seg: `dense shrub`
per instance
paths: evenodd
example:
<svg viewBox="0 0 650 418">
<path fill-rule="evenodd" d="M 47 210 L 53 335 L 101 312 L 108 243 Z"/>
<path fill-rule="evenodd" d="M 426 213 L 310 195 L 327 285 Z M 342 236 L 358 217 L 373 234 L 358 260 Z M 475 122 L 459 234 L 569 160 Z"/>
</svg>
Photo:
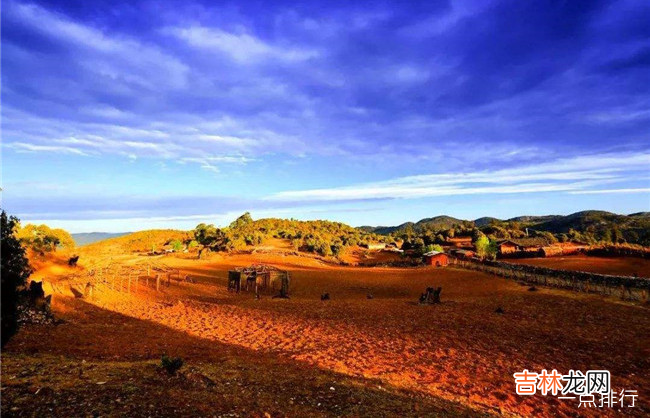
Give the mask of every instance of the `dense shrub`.
<svg viewBox="0 0 650 418">
<path fill-rule="evenodd" d="M 324 256 L 335 256 L 341 253 L 345 247 L 371 242 L 390 242 L 390 238 L 369 233 L 342 223 L 327 221 L 300 221 L 292 219 L 280 219 L 272 218 L 253 220 L 247 212 L 230 224 L 229 228 L 219 229 L 212 225 L 200 224 L 194 229 L 194 237 L 198 243 L 215 251 L 233 251 L 242 250 L 249 246 L 261 244 L 265 240 L 271 238 L 289 239 L 294 249 L 315 253 Z"/>
<path fill-rule="evenodd" d="M 0 259 L 1 263 L 1 329 L 1 344 L 3 347 L 17 331 L 17 302 L 19 289 L 24 286 L 28 278 L 32 271 L 25 253 L 25 249 L 21 244 L 16 235 L 16 231 L 19 225 L 18 219 L 14 217 L 8 217 L 4 210 L 0 214 L 1 255 Z"/>
<path fill-rule="evenodd" d="M 170 357 L 165 354 L 163 354 L 161 358 L 161 363 L 160 365 L 168 374 L 173 375 L 182 367 L 184 363 L 181 357 Z"/>
</svg>

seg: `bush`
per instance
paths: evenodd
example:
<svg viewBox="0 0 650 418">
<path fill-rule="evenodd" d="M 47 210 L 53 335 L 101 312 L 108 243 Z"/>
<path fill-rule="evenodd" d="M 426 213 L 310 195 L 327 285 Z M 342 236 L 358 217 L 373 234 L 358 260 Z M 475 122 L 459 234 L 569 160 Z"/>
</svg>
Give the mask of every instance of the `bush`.
<svg viewBox="0 0 650 418">
<path fill-rule="evenodd" d="M 0 258 L 1 264 L 0 268 L 1 274 L 1 344 L 3 347 L 16 332 L 18 327 L 17 318 L 17 303 L 19 288 L 24 286 L 32 271 L 27 258 L 25 254 L 25 250 L 22 246 L 16 235 L 16 231 L 19 225 L 19 220 L 14 217 L 8 217 L 4 210 L 0 214 L 1 256 Z"/>
<path fill-rule="evenodd" d="M 183 362 L 182 358 L 178 357 L 170 357 L 165 354 L 163 354 L 161 358 L 161 368 L 167 371 L 168 374 L 173 375 L 183 366 Z"/>
<path fill-rule="evenodd" d="M 180 240 L 176 239 L 171 241 L 170 244 L 174 250 L 174 251 L 178 252 L 183 250 L 183 244 Z"/>
<path fill-rule="evenodd" d="M 46 252 L 56 251 L 57 247 L 74 248 L 74 241 L 69 233 L 62 229 L 52 229 L 45 225 L 38 225 L 28 224 L 24 227 L 17 229 L 17 237 L 23 244 L 35 251 L 42 254 Z"/>
<path fill-rule="evenodd" d="M 424 253 L 433 252 L 431 251 L 443 252 L 444 250 L 442 246 L 438 244 L 430 244 L 424 247 Z"/>
</svg>

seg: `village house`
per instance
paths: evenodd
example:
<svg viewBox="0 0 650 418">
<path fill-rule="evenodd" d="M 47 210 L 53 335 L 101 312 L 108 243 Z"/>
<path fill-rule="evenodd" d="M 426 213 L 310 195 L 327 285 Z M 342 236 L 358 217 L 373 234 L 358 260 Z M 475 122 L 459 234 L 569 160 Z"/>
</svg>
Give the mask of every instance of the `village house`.
<svg viewBox="0 0 650 418">
<path fill-rule="evenodd" d="M 588 244 L 580 242 L 551 243 L 546 239 L 542 237 L 527 237 L 523 238 L 516 238 L 500 241 L 498 243 L 498 252 L 500 256 L 540 256 L 544 257 L 576 254 L 585 250 L 588 248 Z"/>
<path fill-rule="evenodd" d="M 573 242 L 556 243 L 549 246 L 546 246 L 541 249 L 541 252 L 544 257 L 564 255 L 572 255 L 577 254 L 583 252 L 588 248 L 588 244 L 576 241 L 571 241 Z"/>
<path fill-rule="evenodd" d="M 423 254 L 423 258 L 425 265 L 434 265 L 438 267 L 444 266 L 448 265 L 449 260 L 447 254 L 440 252 L 436 251 L 433 251 Z"/>
<path fill-rule="evenodd" d="M 514 238 L 497 242 L 499 255 L 509 255 L 518 254 L 523 255 L 528 254 L 532 256 L 539 254 L 540 256 L 542 248 L 551 245 L 547 239 L 540 237 L 526 237 L 524 238 Z"/>
</svg>

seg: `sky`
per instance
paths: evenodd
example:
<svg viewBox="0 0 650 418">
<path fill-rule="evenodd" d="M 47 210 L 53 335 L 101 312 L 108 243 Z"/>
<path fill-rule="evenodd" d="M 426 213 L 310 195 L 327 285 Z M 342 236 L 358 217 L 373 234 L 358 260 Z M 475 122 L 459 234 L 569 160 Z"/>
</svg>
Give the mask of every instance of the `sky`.
<svg viewBox="0 0 650 418">
<path fill-rule="evenodd" d="M 465 219 L 571 213 L 592 208 L 626 214 L 650 210 L 650 1 L 489 1 L 357 2 L 138 1 L 30 2 L 4 0 L 1 13 L 2 208 L 26 222 L 43 223 L 77 232 L 112 232 L 159 228 L 192 228 L 201 221 L 223 226 L 246 210 L 254 216 L 336 220 L 355 225 L 393 225 L 443 214 Z"/>
</svg>

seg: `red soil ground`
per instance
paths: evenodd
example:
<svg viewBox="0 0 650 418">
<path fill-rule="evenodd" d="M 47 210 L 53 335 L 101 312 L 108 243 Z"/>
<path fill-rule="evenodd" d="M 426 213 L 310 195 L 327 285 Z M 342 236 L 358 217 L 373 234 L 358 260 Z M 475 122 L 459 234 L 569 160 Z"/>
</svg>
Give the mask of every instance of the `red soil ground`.
<svg viewBox="0 0 650 418">
<path fill-rule="evenodd" d="M 508 262 L 560 269 L 591 272 L 603 274 L 616 275 L 627 275 L 631 276 L 636 275 L 640 277 L 650 277 L 650 260 L 636 257 L 596 257 L 590 256 L 576 255 L 574 256 L 567 256 L 540 258 L 510 259 L 504 260 Z"/>
<path fill-rule="evenodd" d="M 61 413 L 61 397 L 74 397 L 91 411 L 137 414 L 134 401 L 150 406 L 146 413 L 232 413 L 238 415 L 279 415 L 302 416 L 337 415 L 427 415 L 504 414 L 508 415 L 567 416 L 623 413 L 644 416 L 650 412 L 645 396 L 650 388 L 650 333 L 649 308 L 599 296 L 547 289 L 531 292 L 515 282 L 480 273 L 450 268 L 368 268 L 332 266 L 314 258 L 261 252 L 251 255 L 213 256 L 203 261 L 173 256 L 159 257 L 124 256 L 112 263 L 133 264 L 152 261 L 176 268 L 196 279 L 196 283 L 173 283 L 159 292 L 141 287 L 130 294 L 104 289 L 90 302 L 57 294 L 54 298 L 54 311 L 67 322 L 54 328 L 27 327 L 12 340 L 3 355 L 3 411 L 37 413 L 31 392 L 44 384 L 55 389 L 43 399 Z M 525 368 L 532 371 L 605 369 L 611 372 L 613 389 L 638 389 L 640 396 L 636 407 L 622 410 L 578 410 L 577 402 L 549 396 L 516 396 L 512 374 Z M 258 301 L 249 293 L 233 294 L 226 291 L 227 269 L 263 261 L 291 271 L 291 300 L 278 300 L 266 296 Z M 163 351 L 184 358 L 188 364 L 217 382 L 214 389 L 193 389 L 190 385 L 160 377 L 153 365 Z M 415 303 L 426 286 L 443 286 L 442 305 L 422 306 Z M 63 289 L 67 274 L 53 274 L 46 277 Z M 76 377 L 82 358 L 92 371 L 87 377 Z M 101 256 L 82 253 L 82 264 Z M 320 302 L 322 292 L 329 292 L 333 300 Z M 501 306 L 505 314 L 494 313 Z M 51 369 L 38 373 L 45 365 Z"/>
</svg>

